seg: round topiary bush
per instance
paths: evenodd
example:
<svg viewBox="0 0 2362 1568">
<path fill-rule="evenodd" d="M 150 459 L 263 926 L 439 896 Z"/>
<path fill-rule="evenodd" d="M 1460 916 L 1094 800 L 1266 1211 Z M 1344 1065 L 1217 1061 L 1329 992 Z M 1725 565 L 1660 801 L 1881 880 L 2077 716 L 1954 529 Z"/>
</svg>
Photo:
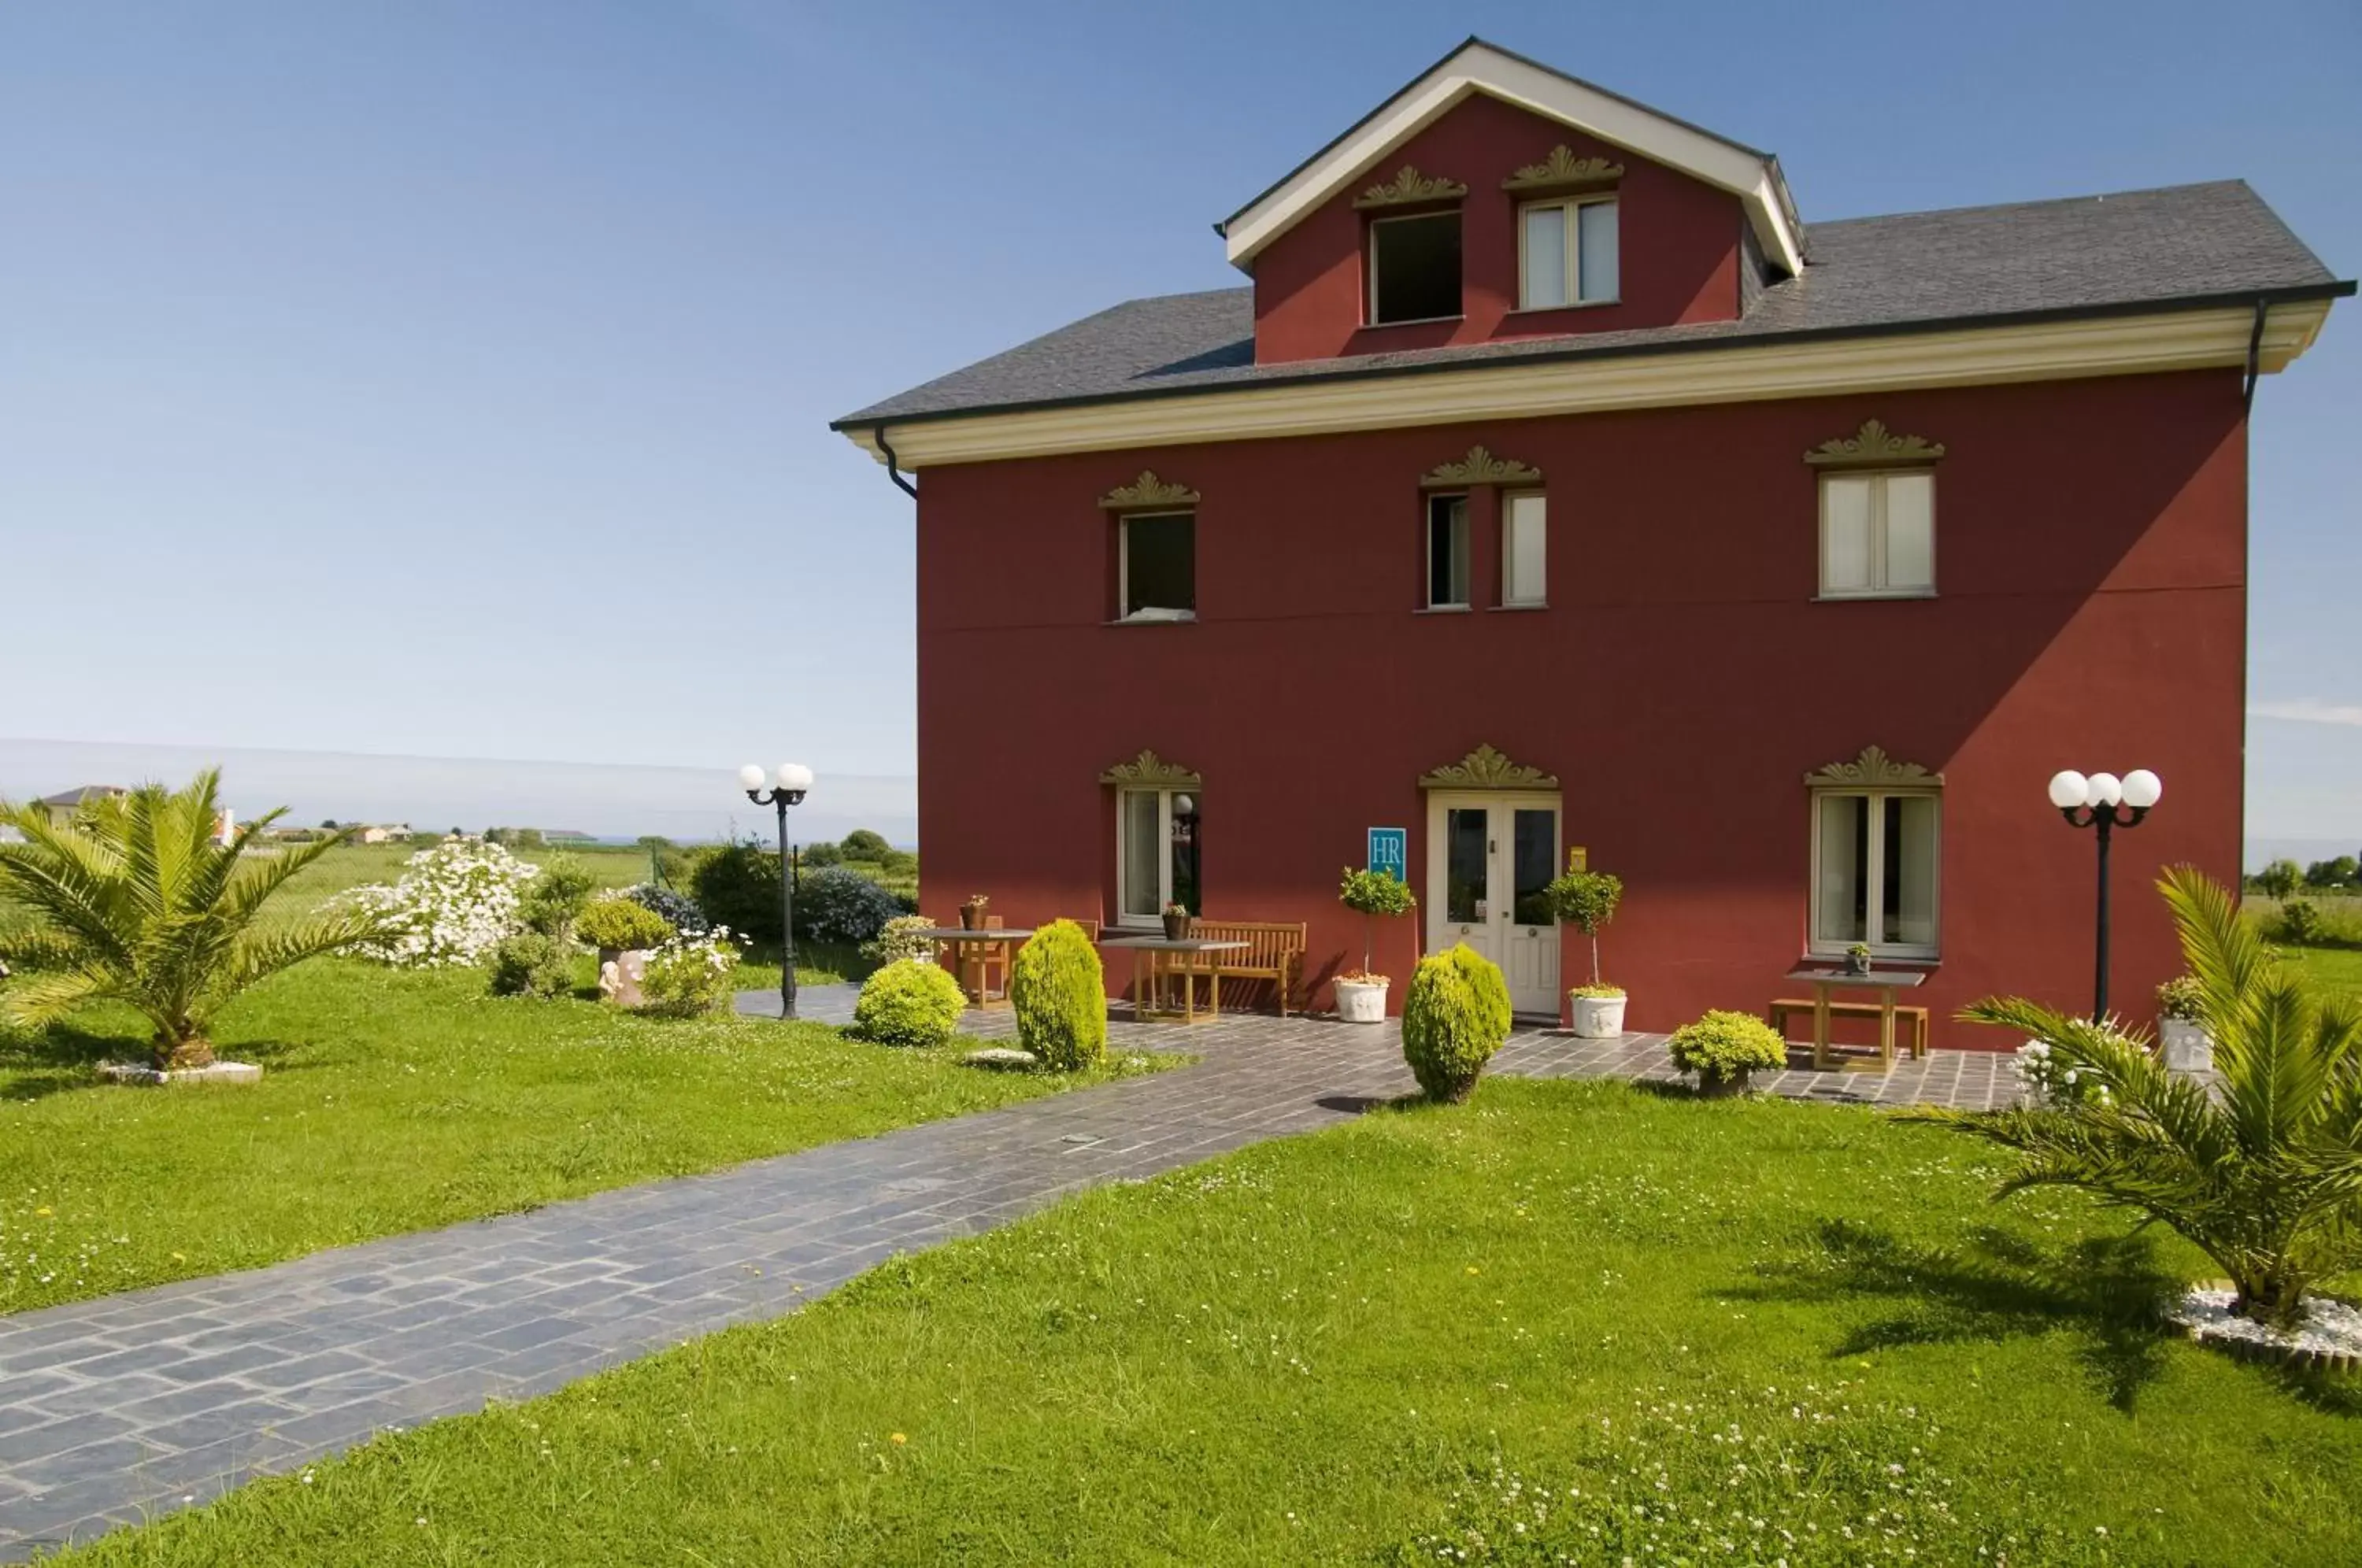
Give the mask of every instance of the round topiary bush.
<svg viewBox="0 0 2362 1568">
<path fill-rule="evenodd" d="M 1505 978 L 1497 966 L 1463 944 L 1421 960 L 1411 981 L 1401 1021 L 1405 1058 L 1429 1099 L 1449 1101 L 1463 1100 L 1473 1090 L 1484 1066 L 1509 1036 L 1511 1006 Z"/>
<path fill-rule="evenodd" d="M 1674 1031 L 1668 1040 L 1672 1061 L 1677 1071 L 1698 1073 L 1701 1092 L 1726 1093 L 1743 1086 L 1750 1070 L 1784 1068 L 1787 1050 L 1780 1035 L 1764 1021 L 1749 1014 L 1716 1009 Z"/>
<path fill-rule="evenodd" d="M 574 922 L 574 935 L 579 941 L 602 951 L 653 950 L 676 935 L 674 925 L 639 901 L 624 897 L 609 897 L 590 903 Z"/>
<path fill-rule="evenodd" d="M 861 988 L 854 1012 L 854 1033 L 864 1039 L 885 1045 L 927 1047 L 940 1046 L 950 1041 L 967 1001 L 956 979 L 938 965 L 907 957 L 889 964 L 871 975 Z"/>
<path fill-rule="evenodd" d="M 1107 1030 L 1107 1004 L 1102 966 L 1097 949 L 1078 924 L 1060 919 L 1040 929 L 1017 953 L 1011 966 L 1010 991 L 1020 1044 L 1053 1070 L 1075 1071 L 1095 1065 L 1104 1056 Z"/>
</svg>

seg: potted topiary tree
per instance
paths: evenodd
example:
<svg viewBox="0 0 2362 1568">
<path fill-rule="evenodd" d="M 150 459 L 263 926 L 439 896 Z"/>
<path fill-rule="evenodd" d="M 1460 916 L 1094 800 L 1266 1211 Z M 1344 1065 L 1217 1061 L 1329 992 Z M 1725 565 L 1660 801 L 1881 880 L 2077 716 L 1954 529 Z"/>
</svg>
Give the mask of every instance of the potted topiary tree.
<svg viewBox="0 0 2362 1568">
<path fill-rule="evenodd" d="M 1340 974 L 1333 982 L 1339 1017 L 1343 1021 L 1375 1023 L 1384 1021 L 1389 977 L 1372 971 L 1374 917 L 1401 916 L 1416 905 L 1408 885 L 1390 871 L 1358 870 L 1349 867 L 1343 871 L 1340 895 L 1341 904 L 1364 916 L 1364 955 L 1361 968 Z"/>
<path fill-rule="evenodd" d="M 1590 941 L 1591 981 L 1570 989 L 1570 1025 L 1576 1037 L 1595 1039 L 1615 1038 L 1623 1032 L 1627 996 L 1623 988 L 1603 982 L 1599 971 L 1597 930 L 1611 920 L 1621 898 L 1622 885 L 1618 878 L 1603 872 L 1572 869 L 1548 885 L 1546 895 L 1556 919 L 1578 928 Z"/>
<path fill-rule="evenodd" d="M 673 924 L 635 900 L 616 896 L 593 901 L 574 922 L 574 937 L 597 950 L 600 989 L 603 997 L 625 1007 L 640 1007 L 645 1001 L 642 988 L 650 954 L 676 934 Z"/>
<path fill-rule="evenodd" d="M 2188 1073 L 2212 1071 L 2213 1043 L 2203 1023 L 2204 988 L 2198 977 L 2186 974 L 2163 983 L 2157 990 L 2160 1044 L 2168 1069 Z"/>
<path fill-rule="evenodd" d="M 1697 1073 L 1700 1096 L 1716 1098 L 1742 1092 L 1753 1069 L 1775 1070 L 1786 1066 L 1786 1045 L 1769 1025 L 1749 1014 L 1716 1009 L 1673 1032 L 1667 1041 L 1672 1062 L 1678 1072 Z"/>
</svg>

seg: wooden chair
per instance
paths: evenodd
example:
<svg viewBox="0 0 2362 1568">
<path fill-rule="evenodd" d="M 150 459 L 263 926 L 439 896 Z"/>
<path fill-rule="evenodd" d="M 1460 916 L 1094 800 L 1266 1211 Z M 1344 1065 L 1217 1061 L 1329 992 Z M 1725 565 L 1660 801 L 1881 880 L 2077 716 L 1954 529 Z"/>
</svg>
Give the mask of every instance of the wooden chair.
<svg viewBox="0 0 2362 1568">
<path fill-rule="evenodd" d="M 1274 982 L 1280 1016 L 1287 1016 L 1291 993 L 1299 980 L 1307 944 L 1307 923 L 1198 920 L 1193 922 L 1192 935 L 1211 940 L 1247 942 L 1246 949 L 1196 955 L 1184 966 L 1187 974 L 1211 977 L 1215 964 L 1219 961 L 1221 979 L 1268 980 Z"/>
<path fill-rule="evenodd" d="M 1898 1045 L 1906 1044 L 1913 1059 L 1923 1059 L 1928 1051 L 1930 1017 L 1927 1007 L 1898 1004 L 1894 1009 L 1898 1022 L 1908 1026 L 1907 1032 L 1898 1029 Z M 1767 1008 L 1767 1021 L 1784 1042 L 1789 1020 L 1793 1014 L 1813 1015 L 1816 1004 L 1812 999 L 1777 999 Z M 1832 1019 L 1846 1017 L 1878 1018 L 1883 1009 L 1876 1002 L 1831 999 L 1829 1010 Z"/>
</svg>

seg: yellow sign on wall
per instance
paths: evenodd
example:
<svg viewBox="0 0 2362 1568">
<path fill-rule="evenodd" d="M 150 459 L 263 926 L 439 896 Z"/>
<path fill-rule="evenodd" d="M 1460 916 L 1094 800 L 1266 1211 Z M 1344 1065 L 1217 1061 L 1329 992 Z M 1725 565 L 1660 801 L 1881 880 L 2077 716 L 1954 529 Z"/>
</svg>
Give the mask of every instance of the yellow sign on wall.
<svg viewBox="0 0 2362 1568">
<path fill-rule="evenodd" d="M 1587 846 L 1576 845 L 1567 848 L 1567 868 L 1569 872 L 1587 872 Z"/>
</svg>

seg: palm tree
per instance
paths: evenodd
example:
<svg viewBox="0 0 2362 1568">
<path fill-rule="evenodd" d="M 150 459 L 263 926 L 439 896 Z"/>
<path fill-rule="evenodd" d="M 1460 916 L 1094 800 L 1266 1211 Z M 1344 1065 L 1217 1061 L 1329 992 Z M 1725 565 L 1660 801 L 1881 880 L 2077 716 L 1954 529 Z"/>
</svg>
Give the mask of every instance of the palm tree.
<svg viewBox="0 0 2362 1568">
<path fill-rule="evenodd" d="M 2024 1162 L 1995 1196 L 2045 1184 L 2077 1187 L 2167 1225 L 2198 1246 L 2224 1270 L 2235 1292 L 2234 1311 L 2281 1327 L 2294 1322 L 2312 1282 L 2362 1264 L 2362 1010 L 2349 996 L 2317 1001 L 2270 955 L 2225 889 L 2188 866 L 2170 868 L 2158 882 L 2203 998 L 2200 1020 L 2214 1043 L 2215 1088 L 2168 1071 L 2142 1037 L 2019 999 L 1986 999 L 1963 1010 L 1963 1019 L 2007 1026 L 2050 1045 L 2054 1063 L 2105 1088 L 2070 1106 L 1987 1113 L 1915 1112 L 1911 1119 L 1942 1122 L 2020 1152 Z"/>
<path fill-rule="evenodd" d="M 47 1024 L 86 1004 L 115 1000 L 137 1009 L 152 1026 L 151 1055 L 159 1068 L 196 1068 L 215 1060 L 207 1032 L 213 1018 L 232 997 L 264 977 L 316 955 L 341 950 L 381 933 L 380 916 L 356 909 L 258 925 L 262 908 L 286 883 L 340 841 L 332 837 L 292 847 L 270 857 L 243 858 L 248 845 L 283 813 L 274 810 L 219 840 L 218 772 L 208 769 L 178 792 L 156 783 L 83 808 L 69 823 L 54 825 L 39 807 L 0 808 L 26 842 L 0 845 L 0 896 L 16 903 L 30 921 L 0 938 L 0 951 L 28 970 L 0 988 L 0 1019 L 34 1027 Z"/>
</svg>

